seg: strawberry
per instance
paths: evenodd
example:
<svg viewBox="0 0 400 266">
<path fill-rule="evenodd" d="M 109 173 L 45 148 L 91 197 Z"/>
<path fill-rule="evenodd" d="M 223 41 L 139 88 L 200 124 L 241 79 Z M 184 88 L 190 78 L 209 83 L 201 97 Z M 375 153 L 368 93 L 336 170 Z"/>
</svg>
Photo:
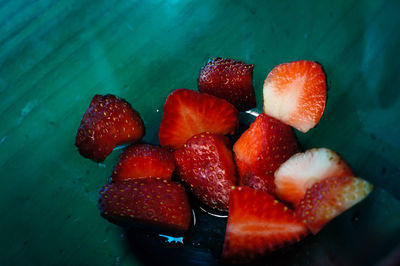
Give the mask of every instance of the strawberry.
<svg viewBox="0 0 400 266">
<path fill-rule="evenodd" d="M 223 135 L 228 134 L 233 134 L 238 125 L 238 112 L 236 108 L 228 102 L 224 100 L 211 95 L 185 89 L 178 89 L 171 93 L 168 97 L 164 106 L 164 112 L 159 131 L 159 140 L 161 145 L 176 149 L 180 147 L 192 136 L 206 131 Z"/>
<path fill-rule="evenodd" d="M 240 137 L 234 145 L 233 148 L 235 159 L 239 174 L 239 184 L 249 186 L 266 192 L 273 193 L 275 188 L 274 181 L 274 172 L 280 165 L 296 152 L 301 150 L 293 130 L 291 127 L 265 114 L 260 114 L 250 126 Z"/>
<path fill-rule="evenodd" d="M 320 181 L 325 178 L 336 176 L 338 177 L 345 176 L 353 176 L 353 173 L 349 165 L 336 153 L 331 150 L 324 148 L 315 148 L 302 153 L 298 153 L 294 155 L 285 162 L 276 170 L 275 175 L 276 195 L 282 200 L 296 206 L 304 196 L 306 189 L 310 187 L 315 183 Z"/>
<path fill-rule="evenodd" d="M 196 197 L 201 201 L 211 207 L 223 211 L 228 211 L 229 193 L 232 187 L 236 182 L 236 176 L 232 153 L 228 146 L 228 138 L 221 135 L 206 132 L 194 136 L 188 140 L 183 147 L 174 152 L 177 166 L 178 174 L 181 180 L 188 184 Z"/>
<path fill-rule="evenodd" d="M 246 64 L 240 61 L 236 61 L 231 59 L 223 59 L 218 57 L 218 58 L 210 60 L 208 62 L 201 70 L 198 79 L 198 87 L 200 92 L 204 92 L 225 99 L 231 103 L 240 111 L 244 111 L 256 107 L 256 102 L 253 84 L 253 72 L 254 64 Z"/>
<path fill-rule="evenodd" d="M 92 100 L 82 119 L 76 136 L 76 140 L 75 144 L 82 156 L 89 158 L 97 162 L 102 162 L 112 151 L 116 145 L 135 142 L 141 139 L 144 134 L 144 124 L 138 112 L 133 109 L 129 103 L 124 100 L 113 95 L 95 95 Z"/>
<path fill-rule="evenodd" d="M 288 63 L 284 63 L 277 66 L 268 74 L 263 86 L 264 108 L 265 113 L 290 125 L 303 132 L 306 132 L 317 124 L 321 118 L 325 108 L 327 93 L 326 79 L 325 74 L 321 66 L 315 62 L 302 60 Z"/>
<path fill-rule="evenodd" d="M 147 144 L 132 144 L 131 146 L 127 147 L 121 155 L 118 162 L 114 168 L 112 176 L 112 181 L 118 181 L 132 179 L 152 177 L 162 179 L 166 179 L 170 180 L 175 167 L 175 162 L 173 154 L 165 148 L 160 147 Z"/>
<path fill-rule="evenodd" d="M 131 180 L 109 184 L 102 187 L 99 194 L 99 208 L 103 217 L 113 223 L 120 225 L 142 224 L 154 226 L 161 229 L 167 229 L 179 231 L 183 231 L 187 230 L 190 224 L 191 212 L 186 192 L 183 186 L 178 183 L 165 180 L 158 180 L 151 178 L 138 180 Z"/>
<path fill-rule="evenodd" d="M 296 242 L 305 237 L 308 233 L 307 227 L 299 220 L 294 215 L 293 211 L 278 201 L 270 194 L 247 187 L 237 187 L 230 192 L 229 213 L 222 256 L 223 261 L 238 263 L 249 262 L 282 247 Z"/>
<path fill-rule="evenodd" d="M 360 178 L 354 177 L 330 177 L 316 183 L 311 187 L 307 189 L 305 195 L 296 208 L 295 212 L 297 217 L 304 222 L 313 234 L 318 233 L 327 223 L 340 214 L 362 200 L 372 191 L 373 187 L 370 183 Z"/>
</svg>

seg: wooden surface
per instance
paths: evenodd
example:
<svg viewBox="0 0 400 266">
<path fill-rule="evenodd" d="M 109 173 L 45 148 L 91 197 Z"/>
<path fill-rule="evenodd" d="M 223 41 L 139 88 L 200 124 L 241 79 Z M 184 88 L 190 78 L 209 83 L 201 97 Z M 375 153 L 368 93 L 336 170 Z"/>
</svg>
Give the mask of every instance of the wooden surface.
<svg viewBox="0 0 400 266">
<path fill-rule="evenodd" d="M 301 59 L 315 60 L 323 65 L 327 74 L 329 87 L 327 108 L 319 126 L 306 134 L 297 133 L 304 148 L 327 147 L 339 152 L 350 164 L 358 175 L 375 184 L 375 192 L 367 202 L 358 209 L 361 213 L 359 227 L 345 223 L 351 215 L 333 224 L 332 228 L 344 226 L 359 238 L 343 233 L 335 236 L 329 231 L 324 231 L 300 262 L 307 264 L 320 264 L 329 265 L 379 261 L 393 248 L 400 229 L 400 78 L 400 35 L 400 6 L 399 1 L 244 1 L 118 1 L 104 0 L 16 1 L 0 0 L 0 225 L 3 230 L 0 245 L 0 265 L 125 265 L 144 264 L 126 244 L 124 231 L 102 219 L 97 208 L 97 193 L 110 174 L 119 152 L 114 152 L 101 166 L 79 156 L 74 144 L 75 135 L 81 118 L 94 94 L 112 93 L 127 99 L 142 116 L 146 125 L 145 141 L 157 143 L 157 134 L 165 98 L 171 90 L 178 88 L 197 89 L 196 81 L 200 68 L 209 58 L 219 56 L 232 58 L 255 64 L 254 79 L 259 111 L 262 107 L 262 84 L 267 74 L 276 64 Z M 325 255 L 328 249 L 339 250 L 340 259 Z M 355 261 L 353 253 L 366 258 Z"/>
</svg>

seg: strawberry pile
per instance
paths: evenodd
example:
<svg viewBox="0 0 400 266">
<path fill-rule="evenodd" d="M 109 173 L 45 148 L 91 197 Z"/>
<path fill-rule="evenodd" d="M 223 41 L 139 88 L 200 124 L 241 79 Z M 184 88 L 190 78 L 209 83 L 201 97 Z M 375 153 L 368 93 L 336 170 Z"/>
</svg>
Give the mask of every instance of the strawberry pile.
<svg viewBox="0 0 400 266">
<path fill-rule="evenodd" d="M 130 144 L 121 155 L 112 172 L 110 182 L 102 187 L 99 193 L 99 207 L 101 216 L 113 223 L 123 226 L 144 226 L 176 232 L 183 232 L 189 229 L 191 222 L 191 209 L 188 197 L 189 192 L 207 207 L 228 213 L 226 232 L 221 259 L 228 263 L 241 263 L 252 262 L 278 249 L 299 241 L 311 233 L 316 234 L 331 220 L 365 198 L 372 190 L 372 185 L 365 180 L 355 176 L 351 168 L 340 155 L 327 148 L 315 148 L 303 152 L 293 129 L 305 133 L 316 126 L 324 113 L 327 96 L 326 78 L 322 67 L 317 63 L 310 61 L 297 61 L 278 65 L 268 74 L 263 87 L 264 106 L 263 111 L 237 140 L 232 137 L 239 125 L 238 113 L 255 107 L 256 103 L 252 78 L 254 65 L 230 59 L 215 58 L 209 61 L 200 71 L 198 82 L 199 91 L 184 89 L 175 90 L 167 97 L 158 134 L 160 146 L 141 142 L 145 132 L 144 124 L 139 114 L 127 101 L 112 95 L 95 95 L 83 117 L 76 136 L 76 145 L 81 155 L 97 162 L 102 162 L 117 145 Z"/>
</svg>

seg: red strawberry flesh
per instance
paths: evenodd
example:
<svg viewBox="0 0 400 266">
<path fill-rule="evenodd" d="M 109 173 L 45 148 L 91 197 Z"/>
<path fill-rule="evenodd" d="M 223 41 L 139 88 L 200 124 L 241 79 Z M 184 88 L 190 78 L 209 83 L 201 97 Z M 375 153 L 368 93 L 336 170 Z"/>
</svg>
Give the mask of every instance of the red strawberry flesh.
<svg viewBox="0 0 400 266">
<path fill-rule="evenodd" d="M 99 208 L 103 217 L 113 223 L 126 226 L 134 224 L 149 225 L 162 229 L 181 231 L 187 230 L 190 224 L 191 213 L 187 195 L 183 186 L 178 183 L 165 180 L 160 181 L 155 179 L 149 178 L 150 179 L 132 180 L 105 185 L 100 191 L 99 198 Z"/>
<path fill-rule="evenodd" d="M 178 89 L 171 93 L 168 97 L 164 106 L 164 112 L 159 131 L 159 140 L 161 145 L 176 149 L 181 147 L 191 136 L 207 131 L 224 135 L 229 134 L 233 134 L 238 126 L 238 112 L 236 108 L 227 101 L 208 94 L 198 92 L 185 89 Z"/>
<path fill-rule="evenodd" d="M 293 211 L 278 201 L 271 195 L 262 191 L 255 190 L 249 187 L 237 187 L 231 191 L 229 207 L 229 213 L 222 256 L 223 261 L 238 263 L 250 262 L 277 249 L 296 242 L 305 237 L 308 233 L 306 226 L 299 220 L 294 215 Z"/>
<path fill-rule="evenodd" d="M 228 146 L 228 138 L 224 136 L 205 132 L 200 134 L 196 135 L 189 139 L 183 147 L 174 152 L 179 178 L 184 182 L 189 185 L 193 193 L 201 201 L 212 208 L 224 211 L 228 211 L 229 195 L 232 186 L 236 184 L 236 176 L 232 153 Z"/>
<path fill-rule="evenodd" d="M 113 181 L 119 181 L 132 179 L 145 178 L 151 177 L 170 180 L 175 167 L 175 162 L 173 154 L 165 148 L 147 144 L 133 144 L 125 149 L 120 158 L 113 171 L 112 178 Z"/>
<path fill-rule="evenodd" d="M 118 145 L 135 142 L 141 139 L 144 134 L 144 124 L 138 112 L 132 108 L 130 104 L 124 100 L 113 95 L 95 95 L 92 100 L 89 107 L 84 114 L 76 136 L 76 140 L 75 144 L 82 156 L 89 158 L 97 162 L 102 162 L 112 151 Z"/>
<path fill-rule="evenodd" d="M 292 128 L 273 118 L 265 114 L 260 114 L 245 132 L 241 136 L 234 145 L 233 149 L 235 156 L 235 160 L 240 177 L 239 184 L 249 186 L 270 193 L 274 193 L 275 188 L 274 179 L 274 173 L 277 168 L 291 156 L 300 150 L 299 144 Z"/>
<path fill-rule="evenodd" d="M 198 81 L 198 87 L 200 92 L 206 93 L 225 99 L 231 103 L 240 111 L 244 111 L 256 107 L 256 102 L 253 84 L 253 71 L 254 65 L 250 64 L 246 64 L 240 61 L 229 59 L 216 58 L 208 61 L 208 63 L 201 69 Z"/>
</svg>

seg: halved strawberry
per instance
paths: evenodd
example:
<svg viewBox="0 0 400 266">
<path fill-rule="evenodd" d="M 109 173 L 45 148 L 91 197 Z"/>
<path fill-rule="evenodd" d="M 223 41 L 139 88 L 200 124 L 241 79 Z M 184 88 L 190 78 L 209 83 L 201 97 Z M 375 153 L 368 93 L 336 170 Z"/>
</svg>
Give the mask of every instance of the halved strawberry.
<svg viewBox="0 0 400 266">
<path fill-rule="evenodd" d="M 186 192 L 183 186 L 178 183 L 165 180 L 158 180 L 151 178 L 138 180 L 131 180 L 109 184 L 102 187 L 99 194 L 99 208 L 103 217 L 113 223 L 126 226 L 132 224 L 140 224 L 151 225 L 163 229 L 168 229 L 180 231 L 186 231 L 190 225 L 191 211 Z"/>
<path fill-rule="evenodd" d="M 133 144 L 125 149 L 120 158 L 113 171 L 112 178 L 113 181 L 117 181 L 151 177 L 170 180 L 175 167 L 175 162 L 173 154 L 165 148 L 147 144 Z"/>
<path fill-rule="evenodd" d="M 256 106 L 255 92 L 253 86 L 253 72 L 254 64 L 246 64 L 240 61 L 236 61 L 231 59 L 218 58 L 210 59 L 208 62 L 201 70 L 198 79 L 198 87 L 200 92 L 204 92 L 225 99 L 231 103 L 240 111 L 244 111 L 252 108 Z"/>
<path fill-rule="evenodd" d="M 338 177 L 345 176 L 353 176 L 353 173 L 350 167 L 338 154 L 331 150 L 326 148 L 314 148 L 302 153 L 297 153 L 291 157 L 276 170 L 275 175 L 276 195 L 282 200 L 296 206 L 304 196 L 306 189 L 310 187 L 315 183 L 320 181 L 325 178 L 336 176 Z"/>
<path fill-rule="evenodd" d="M 206 131 L 221 134 L 233 134 L 238 125 L 238 112 L 236 108 L 227 101 L 208 94 L 198 92 L 185 89 L 178 89 L 171 93 L 168 97 L 164 106 L 164 112 L 159 131 L 159 140 L 161 145 L 170 147 L 176 149 L 180 147 L 192 136 Z"/>
<path fill-rule="evenodd" d="M 76 140 L 75 144 L 82 156 L 89 158 L 97 162 L 102 162 L 109 155 L 116 145 L 130 143 L 138 141 L 143 137 L 145 128 L 142 120 L 138 112 L 134 110 L 130 104 L 124 100 L 113 95 L 108 94 L 106 95 L 95 95 L 92 100 L 82 119 L 76 136 Z"/>
<path fill-rule="evenodd" d="M 274 173 L 277 168 L 291 156 L 295 153 L 301 151 L 296 137 L 292 128 L 273 118 L 265 114 L 260 114 L 245 132 L 241 136 L 234 145 L 233 148 L 236 163 L 240 177 L 239 184 L 249 186 L 266 192 L 273 193 L 275 188 L 274 181 Z"/>
<path fill-rule="evenodd" d="M 318 233 L 327 223 L 340 214 L 362 200 L 372 191 L 373 187 L 370 183 L 360 178 L 354 177 L 331 177 L 314 184 L 312 187 L 308 188 L 303 199 L 299 203 L 295 210 L 296 216 L 304 222 L 313 234 Z"/>
<path fill-rule="evenodd" d="M 268 74 L 263 86 L 264 108 L 265 113 L 282 121 L 287 124 L 292 126 L 301 131 L 306 132 L 317 124 L 322 116 L 325 108 L 327 95 L 326 76 L 321 66 L 315 62 L 302 60 L 288 63 L 284 63 L 277 66 Z"/>
<path fill-rule="evenodd" d="M 249 262 L 279 248 L 296 242 L 305 237 L 308 233 L 307 227 L 299 220 L 294 215 L 293 211 L 267 193 L 247 187 L 237 187 L 230 192 L 229 213 L 223 249 L 222 258 L 225 261 L 237 263 Z"/>
<path fill-rule="evenodd" d="M 228 211 L 229 193 L 232 187 L 236 182 L 236 176 L 232 153 L 228 146 L 229 141 L 226 136 L 205 132 L 200 134 L 196 135 L 189 139 L 183 147 L 174 152 L 177 165 L 178 174 L 181 180 L 188 184 L 194 194 L 198 198 L 204 203 L 213 208 L 223 211 Z"/>
</svg>

